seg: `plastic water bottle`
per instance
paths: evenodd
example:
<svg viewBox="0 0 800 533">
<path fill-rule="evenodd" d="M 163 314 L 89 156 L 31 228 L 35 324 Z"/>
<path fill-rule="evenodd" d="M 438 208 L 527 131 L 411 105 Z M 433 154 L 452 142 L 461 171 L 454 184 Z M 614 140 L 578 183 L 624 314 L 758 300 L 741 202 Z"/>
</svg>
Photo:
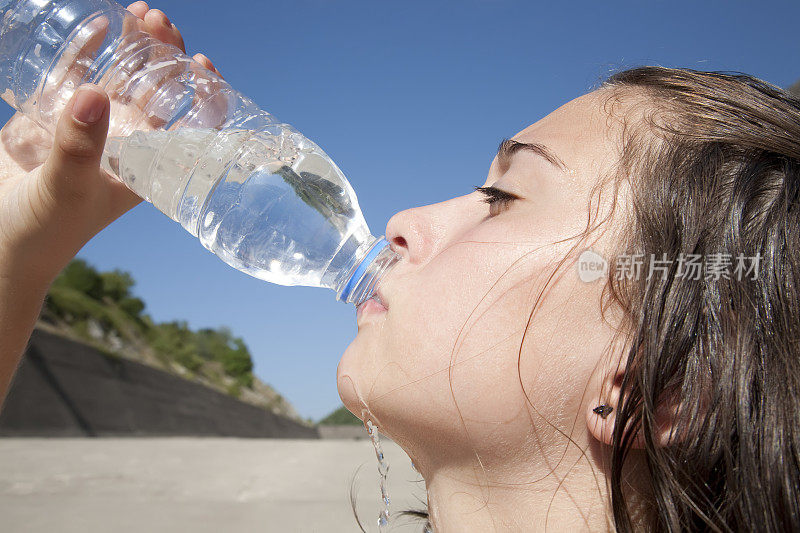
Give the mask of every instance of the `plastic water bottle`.
<svg viewBox="0 0 800 533">
<path fill-rule="evenodd" d="M 89 81 L 103 87 L 112 99 L 109 132 L 102 167 L 201 240 L 202 244 L 231 266 L 260 279 L 284 285 L 322 286 L 335 290 L 339 300 L 358 305 L 373 295 L 379 279 L 398 259 L 384 238 L 371 236 L 351 186 L 334 162 L 315 144 L 289 125 L 282 123 L 172 45 L 165 44 L 141 30 L 142 21 L 112 0 L 0 0 L 0 97 L 52 133 L 64 107 L 78 86 Z"/>
</svg>

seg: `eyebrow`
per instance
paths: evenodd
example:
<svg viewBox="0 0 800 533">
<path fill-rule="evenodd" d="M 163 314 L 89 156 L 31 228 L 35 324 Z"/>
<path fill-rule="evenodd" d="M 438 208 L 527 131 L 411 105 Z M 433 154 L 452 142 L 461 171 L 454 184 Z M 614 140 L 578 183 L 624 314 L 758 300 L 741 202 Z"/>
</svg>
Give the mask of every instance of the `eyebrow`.
<svg viewBox="0 0 800 533">
<path fill-rule="evenodd" d="M 542 157 L 550 163 L 563 171 L 567 171 L 568 169 L 564 162 L 545 145 L 538 143 L 532 143 L 519 141 L 512 139 L 504 139 L 499 146 L 497 154 L 498 161 L 502 168 L 507 168 L 513 155 L 521 150 L 530 151 Z"/>
</svg>

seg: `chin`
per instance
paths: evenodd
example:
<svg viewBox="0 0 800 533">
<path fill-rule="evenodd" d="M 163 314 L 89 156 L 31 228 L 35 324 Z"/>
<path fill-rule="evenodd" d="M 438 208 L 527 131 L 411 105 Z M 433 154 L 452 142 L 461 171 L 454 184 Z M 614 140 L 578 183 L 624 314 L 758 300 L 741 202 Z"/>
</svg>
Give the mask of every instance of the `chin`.
<svg viewBox="0 0 800 533">
<path fill-rule="evenodd" d="M 364 368 L 366 364 L 365 359 L 369 354 L 363 334 L 357 336 L 345 350 L 337 366 L 337 389 L 344 406 L 359 418 L 363 420 L 363 411 L 367 409 L 366 397 L 370 387 L 364 388 Z"/>
</svg>

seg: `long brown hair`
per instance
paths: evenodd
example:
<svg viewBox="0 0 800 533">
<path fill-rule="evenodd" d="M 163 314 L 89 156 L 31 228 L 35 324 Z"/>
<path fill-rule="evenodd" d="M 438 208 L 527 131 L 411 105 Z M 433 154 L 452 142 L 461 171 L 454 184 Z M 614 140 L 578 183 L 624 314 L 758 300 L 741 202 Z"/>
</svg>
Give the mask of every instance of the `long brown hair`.
<svg viewBox="0 0 800 533">
<path fill-rule="evenodd" d="M 637 430 L 643 436 L 653 495 L 650 529 L 658 531 L 737 531 L 741 530 L 784 531 L 800 529 L 800 182 L 800 101 L 781 89 L 745 74 L 644 67 L 616 73 L 603 83 L 615 99 L 637 94 L 647 107 L 625 137 L 619 171 L 630 176 L 632 191 L 632 218 L 624 250 L 642 255 L 646 269 L 652 258 L 670 266 L 665 275 L 625 279 L 609 278 L 609 288 L 626 312 L 631 339 L 612 446 L 610 486 L 614 520 L 618 531 L 634 530 L 623 490 L 623 466 Z M 677 406 L 673 422 L 677 443 L 659 446 L 656 409 L 665 405 Z M 699 280 L 678 270 L 688 257 L 702 257 L 704 267 Z"/>
</svg>

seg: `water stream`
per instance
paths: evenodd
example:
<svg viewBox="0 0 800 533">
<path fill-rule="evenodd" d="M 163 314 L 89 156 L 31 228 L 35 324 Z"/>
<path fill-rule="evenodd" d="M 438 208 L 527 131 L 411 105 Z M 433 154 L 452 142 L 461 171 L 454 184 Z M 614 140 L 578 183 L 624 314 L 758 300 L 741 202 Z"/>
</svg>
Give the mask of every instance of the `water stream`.
<svg viewBox="0 0 800 533">
<path fill-rule="evenodd" d="M 378 470 L 380 477 L 380 490 L 383 503 L 383 508 L 380 512 L 377 520 L 379 532 L 384 533 L 388 527 L 390 515 L 390 500 L 386 485 L 387 476 L 389 467 L 384 455 L 381 444 L 377 426 L 375 426 L 369 416 L 362 416 L 365 427 L 374 447 L 378 463 Z"/>
</svg>

